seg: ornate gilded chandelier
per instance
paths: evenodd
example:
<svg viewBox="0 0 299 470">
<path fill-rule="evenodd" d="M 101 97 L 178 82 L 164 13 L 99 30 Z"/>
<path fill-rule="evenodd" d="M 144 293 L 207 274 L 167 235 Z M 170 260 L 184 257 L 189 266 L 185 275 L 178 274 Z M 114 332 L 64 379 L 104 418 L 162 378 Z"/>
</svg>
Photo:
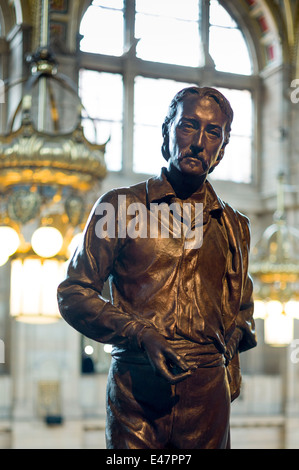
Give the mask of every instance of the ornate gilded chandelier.
<svg viewBox="0 0 299 470">
<path fill-rule="evenodd" d="M 40 43 L 38 48 L 29 59 L 30 67 L 30 75 L 24 84 L 22 97 L 16 108 L 7 133 L 0 137 L 0 266 L 11 260 L 11 314 L 21 320 L 34 322 L 55 319 L 58 315 L 56 299 L 56 287 L 63 274 L 65 263 L 71 252 L 75 237 L 81 232 L 90 208 L 89 199 L 92 192 L 98 191 L 101 182 L 106 174 L 104 156 L 106 144 L 98 145 L 90 143 L 85 137 L 81 124 L 82 105 L 77 93 L 77 88 L 68 78 L 58 72 L 56 61 L 49 49 L 49 0 L 41 0 L 40 5 Z M 67 91 L 72 97 L 72 102 L 76 108 L 75 122 L 71 129 L 63 130 L 60 121 L 59 105 L 65 105 L 61 99 Z M 58 89 L 60 100 L 54 97 Z"/>
</svg>

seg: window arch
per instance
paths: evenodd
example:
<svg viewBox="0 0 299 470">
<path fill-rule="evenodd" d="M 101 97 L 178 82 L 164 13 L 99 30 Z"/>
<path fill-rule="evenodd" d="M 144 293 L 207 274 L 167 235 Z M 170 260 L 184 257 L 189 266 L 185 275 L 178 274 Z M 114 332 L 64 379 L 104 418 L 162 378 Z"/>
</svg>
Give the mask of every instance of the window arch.
<svg viewBox="0 0 299 470">
<path fill-rule="evenodd" d="M 161 126 L 169 103 L 174 94 L 185 86 L 196 84 L 200 86 L 213 86 L 223 91 L 231 102 L 235 113 L 230 142 L 226 149 L 225 158 L 213 173 L 211 178 L 247 183 L 252 180 L 253 144 L 253 119 L 256 109 L 254 102 L 256 81 L 253 72 L 251 53 L 236 18 L 232 17 L 219 0 L 98 0 L 94 0 L 83 17 L 80 29 L 82 37 L 80 59 L 82 66 L 80 73 L 80 93 L 87 113 L 83 120 L 87 137 L 102 142 L 110 137 L 106 153 L 107 166 L 110 171 L 122 171 L 126 174 L 137 173 L 141 175 L 156 174 L 164 163 L 160 150 L 162 141 Z"/>
<path fill-rule="evenodd" d="M 94 53 L 98 53 L 116 56 L 122 56 L 124 44 L 123 46 L 124 27 L 123 14 L 124 0 L 94 0 L 87 10 L 82 19 L 80 27 L 80 33 L 83 37 L 81 41 L 80 47 L 82 51 Z"/>
<path fill-rule="evenodd" d="M 214 61 L 216 69 L 220 71 L 234 73 L 249 75 L 252 74 L 252 63 L 247 45 L 243 35 L 236 22 L 229 14 L 219 3 L 217 0 L 210 0 L 209 29 L 209 52 Z"/>
</svg>

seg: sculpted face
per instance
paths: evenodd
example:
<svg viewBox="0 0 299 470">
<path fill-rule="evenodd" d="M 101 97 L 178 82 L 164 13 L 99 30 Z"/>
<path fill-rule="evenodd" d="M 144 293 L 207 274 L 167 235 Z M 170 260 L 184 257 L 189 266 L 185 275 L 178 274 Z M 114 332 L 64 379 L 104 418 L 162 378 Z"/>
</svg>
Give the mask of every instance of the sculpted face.
<svg viewBox="0 0 299 470">
<path fill-rule="evenodd" d="M 202 176 L 218 165 L 223 156 L 224 150 L 225 127 L 228 119 L 214 99 L 210 97 L 195 97 L 194 95 L 185 97 L 183 101 L 178 104 L 177 112 L 173 120 L 169 125 L 169 151 L 168 168 L 174 167 L 182 173 L 197 176 Z"/>
</svg>

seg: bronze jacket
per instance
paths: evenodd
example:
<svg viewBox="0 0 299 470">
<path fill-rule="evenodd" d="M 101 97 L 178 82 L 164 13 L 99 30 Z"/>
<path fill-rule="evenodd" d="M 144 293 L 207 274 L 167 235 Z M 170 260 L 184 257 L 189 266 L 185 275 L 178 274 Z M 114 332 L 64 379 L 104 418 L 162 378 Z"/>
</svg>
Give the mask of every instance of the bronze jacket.
<svg viewBox="0 0 299 470">
<path fill-rule="evenodd" d="M 196 353 L 198 362 L 205 365 L 226 352 L 228 342 L 232 340 L 237 327 L 242 333 L 237 352 L 229 365 L 232 379 L 231 385 L 232 399 L 238 395 L 241 377 L 239 369 L 239 352 L 252 348 L 256 345 L 253 315 L 252 282 L 248 272 L 248 258 L 250 235 L 248 219 L 217 197 L 210 183 L 206 182 L 201 189 L 186 201 L 177 200 L 173 189 L 162 171 L 160 176 L 127 188 L 120 188 L 104 194 L 95 204 L 85 228 L 83 241 L 70 261 L 66 278 L 58 288 L 58 300 L 61 313 L 65 320 L 81 333 L 97 341 L 114 345 L 114 355 L 123 350 L 132 352 L 132 358 L 140 352 L 139 336 L 145 327 L 155 328 L 177 347 Z M 194 211 L 190 213 L 190 229 L 202 230 L 202 245 L 194 249 L 186 244 L 186 231 L 182 230 L 180 236 L 174 234 L 176 227 L 183 225 L 181 208 L 183 203 L 195 207 L 196 203 L 202 203 L 203 212 L 199 224 Z M 158 211 L 159 225 L 158 235 L 152 236 L 150 229 L 153 216 L 153 208 L 169 206 L 174 203 L 178 213 L 169 211 L 169 234 L 165 236 L 161 233 L 163 222 Z M 104 299 L 102 295 L 103 285 L 108 278 L 111 286 L 111 300 Z"/>
</svg>

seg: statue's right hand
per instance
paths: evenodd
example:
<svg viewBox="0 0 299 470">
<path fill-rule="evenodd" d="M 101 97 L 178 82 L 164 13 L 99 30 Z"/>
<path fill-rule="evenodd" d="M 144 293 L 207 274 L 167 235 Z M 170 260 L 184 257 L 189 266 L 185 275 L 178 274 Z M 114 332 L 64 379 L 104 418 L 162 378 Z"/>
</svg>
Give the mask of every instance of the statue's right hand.
<svg viewBox="0 0 299 470">
<path fill-rule="evenodd" d="M 150 363 L 157 375 L 159 375 L 163 377 L 172 384 L 174 384 L 183 380 L 191 374 L 194 367 L 191 369 L 183 357 L 176 352 L 169 344 L 163 336 L 155 330 L 151 328 L 145 328 L 142 334 L 140 343 L 147 355 Z"/>
</svg>

